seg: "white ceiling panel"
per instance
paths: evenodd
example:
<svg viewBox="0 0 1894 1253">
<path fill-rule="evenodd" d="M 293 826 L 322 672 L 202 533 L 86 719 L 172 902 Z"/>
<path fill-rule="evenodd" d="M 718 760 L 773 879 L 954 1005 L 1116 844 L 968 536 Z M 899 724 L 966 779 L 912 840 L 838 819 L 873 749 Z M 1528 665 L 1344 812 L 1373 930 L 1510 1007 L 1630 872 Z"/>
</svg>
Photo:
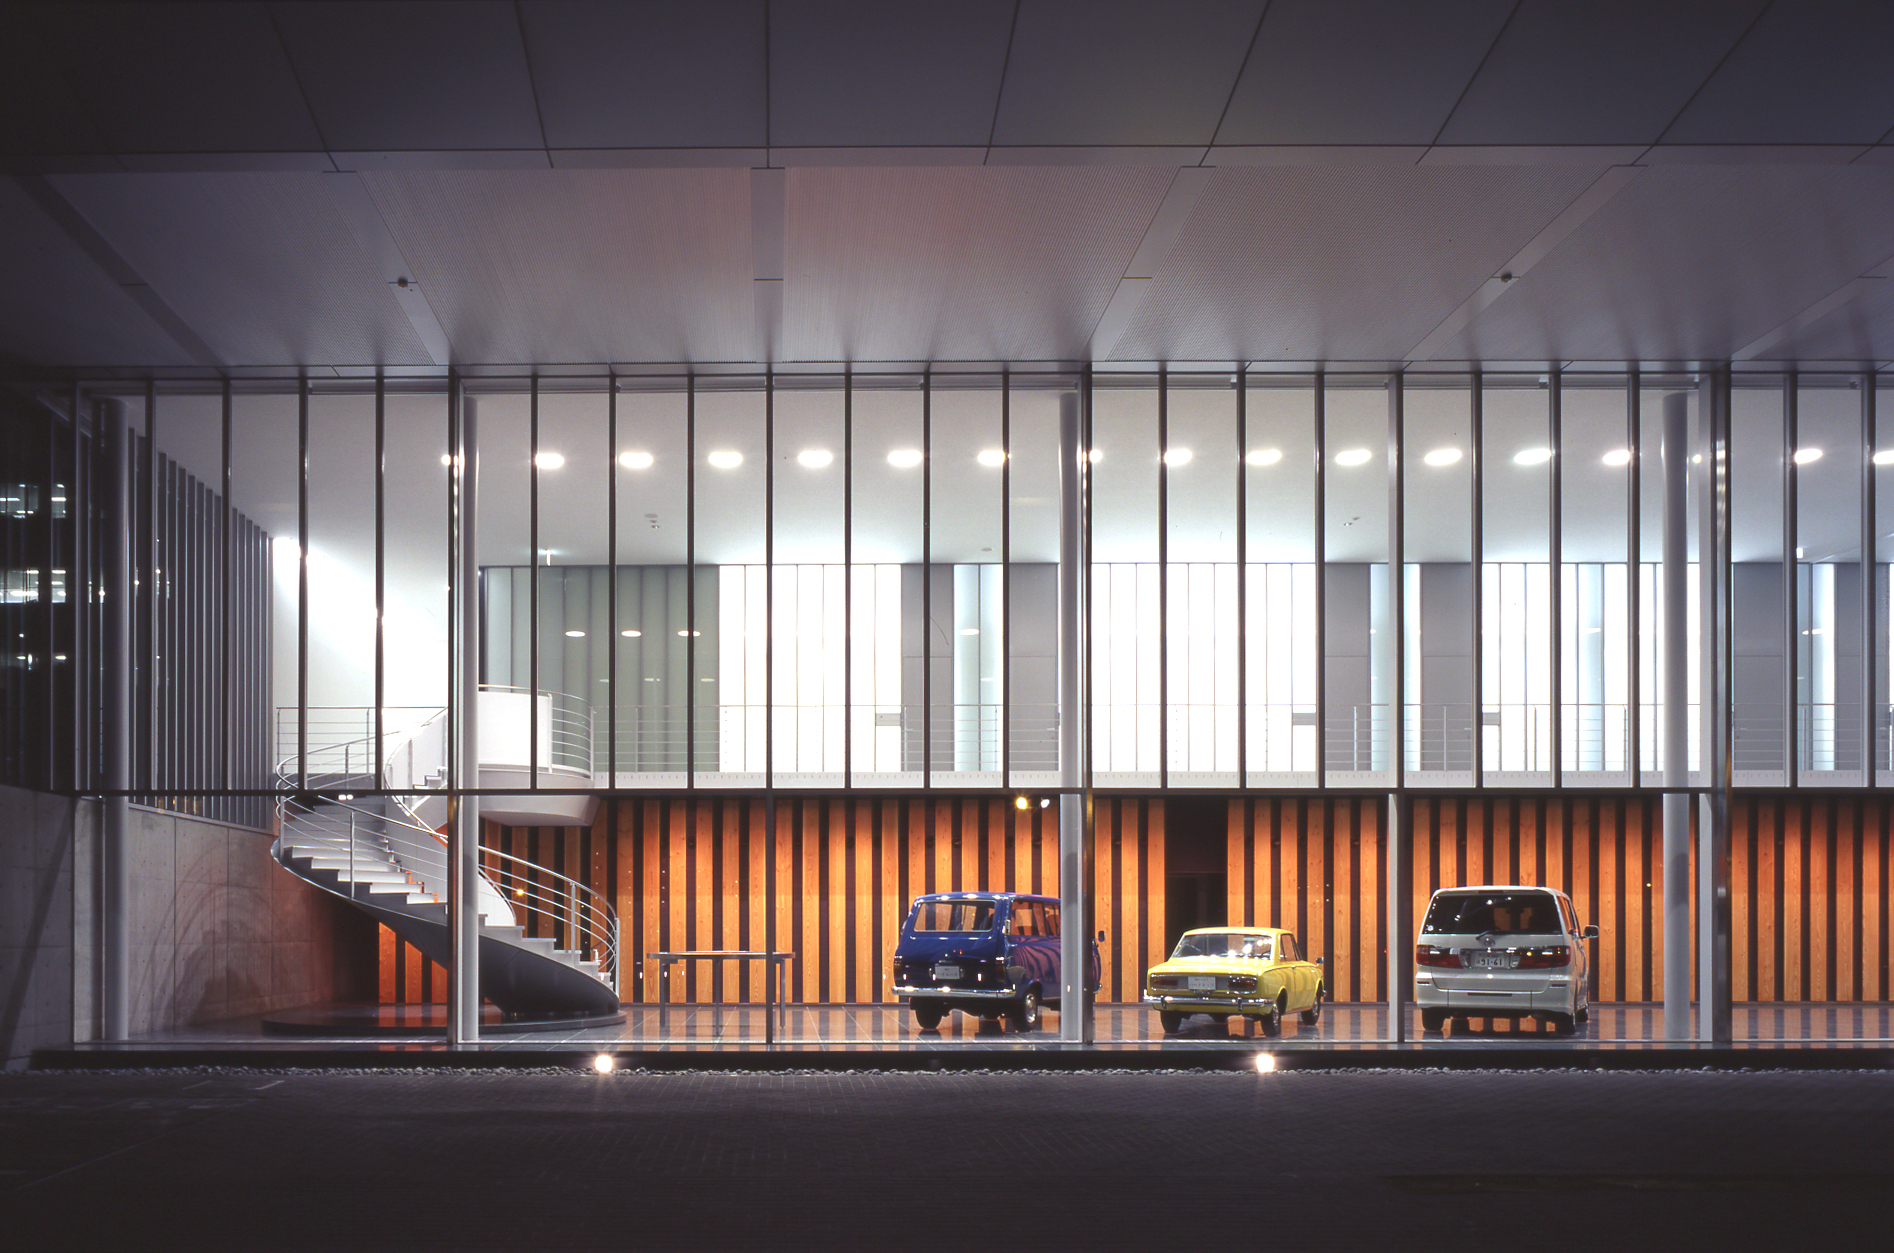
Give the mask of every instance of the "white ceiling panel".
<svg viewBox="0 0 1894 1253">
<path fill-rule="evenodd" d="M 1656 4 L 1648 0 L 1523 0 L 1443 130 L 1439 142 L 1452 145 L 1609 144 L 1654 143 L 1760 10 L 1765 0 L 1722 0 L 1715 4 Z"/>
<path fill-rule="evenodd" d="M 755 359 L 756 341 L 751 299 L 750 182 L 748 170 L 656 170 L 415 172 L 363 175 L 461 362 L 681 362 Z"/>
<path fill-rule="evenodd" d="M 1653 168 L 1633 182 L 1433 355 L 1443 360 L 1689 360 L 1727 356 L 1894 255 L 1894 219 L 1882 207 L 1894 201 L 1894 170 L 1863 167 L 1669 167 Z"/>
<path fill-rule="evenodd" d="M 1664 137 L 1665 143 L 1690 144 L 1744 143 L 1757 144 L 1872 144 L 1894 127 L 1894 76 L 1887 71 L 1888 49 L 1894 42 L 1894 5 L 1846 0 L 1825 3 L 1773 4 L 1687 106 Z"/>
<path fill-rule="evenodd" d="M 321 174 L 245 174 L 56 175 L 57 188 L 226 364 L 314 364 L 353 361 L 417 365 L 429 359 L 371 260 L 365 256 L 321 184 Z"/>
<path fill-rule="evenodd" d="M 785 356 L 802 360 L 1035 360 L 1069 358 L 1081 352 L 1176 171 L 1164 167 L 962 168 L 933 169 L 823 169 L 790 171 L 786 221 Z"/>
<path fill-rule="evenodd" d="M 0 272 L 7 276 L 0 284 L 0 358 L 22 363 L 69 365 L 102 365 L 140 361 L 153 365 L 189 365 L 192 361 L 180 346 L 173 341 L 10 179 L 0 179 Z"/>
<path fill-rule="evenodd" d="M 514 5 L 497 0 L 462 3 L 367 3 L 360 0 L 330 0 L 320 3 L 279 3 L 270 5 L 329 150 L 522 149 L 544 146 Z"/>
<path fill-rule="evenodd" d="M 735 147 L 763 147 L 768 143 L 765 92 L 766 44 L 763 0 L 729 0 L 713 6 L 615 0 L 538 0 L 520 5 L 520 21 L 549 147 L 572 149 Z"/>
<path fill-rule="evenodd" d="M 152 152 L 299 151 L 322 147 L 264 5 L 81 3 L 30 6 L 32 21 L 67 83 L 84 96 L 83 110 L 96 122 L 111 150 Z"/>
<path fill-rule="evenodd" d="M 1262 14 L 1263 0 L 1204 0 L 1188 5 L 1154 5 L 1134 0 L 1021 0 L 993 140 L 1001 145 L 1207 145 L 1216 130 Z"/>
<path fill-rule="evenodd" d="M 1015 7 L 1011 0 L 949 0 L 893 5 L 877 0 L 817 3 L 806 0 L 770 5 L 770 143 L 776 147 L 897 146 L 984 146 L 990 138 Z"/>
<path fill-rule="evenodd" d="M 1450 6 L 1421 6 L 1406 0 L 1272 0 L 1215 142 L 1221 145 L 1422 145 L 1432 143 L 1514 5 L 1512 0 L 1475 0 Z"/>
<path fill-rule="evenodd" d="M 1384 360 L 1401 357 L 1598 176 L 1595 169 L 1555 166 L 1529 168 L 1459 167 L 1450 169 L 1360 167 L 1223 169 L 1205 193 L 1112 355 L 1120 360 Z"/>
<path fill-rule="evenodd" d="M 1856 296 L 1831 311 L 1785 334 L 1760 355 L 1761 360 L 1822 361 L 1870 364 L 1894 360 L 1894 279 L 1883 278 L 1858 284 Z"/>
</svg>

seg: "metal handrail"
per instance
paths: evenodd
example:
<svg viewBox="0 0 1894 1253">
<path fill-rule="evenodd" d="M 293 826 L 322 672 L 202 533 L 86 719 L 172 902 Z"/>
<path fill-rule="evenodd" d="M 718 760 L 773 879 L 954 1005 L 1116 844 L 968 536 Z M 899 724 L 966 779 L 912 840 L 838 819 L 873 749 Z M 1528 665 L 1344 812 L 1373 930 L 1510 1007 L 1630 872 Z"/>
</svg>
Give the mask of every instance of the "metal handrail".
<svg viewBox="0 0 1894 1253">
<path fill-rule="evenodd" d="M 320 811 L 288 795 L 277 800 L 281 823 L 294 819 L 301 831 L 317 834 L 346 832 L 352 873 L 360 817 L 369 818 L 376 842 L 423 893 L 446 899 L 446 842 L 419 818 L 411 801 L 432 788 L 406 793 L 398 790 L 415 785 L 414 750 L 430 727 L 445 733 L 446 710 L 434 709 L 425 720 L 383 735 L 382 768 L 374 775 L 351 768 L 354 763 L 368 764 L 354 751 L 373 742 L 373 734 L 323 748 L 322 752 L 341 755 L 343 777 L 378 778 L 398 813 L 377 813 L 343 797 L 329 797 Z M 598 962 L 600 977 L 616 989 L 619 970 L 620 922 L 606 898 L 592 887 L 555 870 L 502 850 L 483 847 L 480 854 L 495 864 L 482 870 L 481 879 L 510 915 L 515 902 L 553 921 L 555 944 Z M 292 753 L 277 764 L 278 786 L 288 791 L 300 786 L 292 767 L 301 755 Z M 347 817 L 321 817 L 323 810 L 342 811 Z M 407 778 L 398 777 L 398 761 L 407 767 Z"/>
</svg>

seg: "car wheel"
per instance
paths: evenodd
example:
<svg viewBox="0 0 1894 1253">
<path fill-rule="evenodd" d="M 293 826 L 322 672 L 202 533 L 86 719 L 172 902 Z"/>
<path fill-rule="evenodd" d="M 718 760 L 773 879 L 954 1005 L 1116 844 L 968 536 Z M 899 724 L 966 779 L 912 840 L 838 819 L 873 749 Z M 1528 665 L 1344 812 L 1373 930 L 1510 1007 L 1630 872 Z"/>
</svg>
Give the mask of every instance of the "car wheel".
<svg viewBox="0 0 1894 1253">
<path fill-rule="evenodd" d="M 1159 1019 L 1162 1030 L 1167 1034 L 1176 1034 L 1180 1029 L 1185 1016 L 1182 1012 L 1166 1010 L 1160 1010 Z"/>
<path fill-rule="evenodd" d="M 1309 1008 L 1301 1012 L 1300 1020 L 1303 1025 L 1310 1026 L 1318 1025 L 1321 1017 L 1322 1007 L 1322 1002 L 1325 996 L 1325 989 L 1318 985 L 1314 999 Z"/>
<path fill-rule="evenodd" d="M 1264 1035 L 1268 1037 L 1274 1037 L 1279 1035 L 1282 1022 L 1282 1009 L 1280 1003 L 1269 1007 L 1258 1019 Z"/>
<path fill-rule="evenodd" d="M 1028 988 L 1022 995 L 1020 999 L 1012 1004 L 1007 1011 L 1007 1016 L 1016 1031 L 1025 1032 L 1036 1029 L 1039 1023 L 1040 1013 L 1039 995 L 1036 988 Z"/>
<path fill-rule="evenodd" d="M 1576 1023 L 1583 1024 L 1589 1022 L 1589 1007 L 1587 1005 L 1579 1008 L 1574 1017 Z"/>
<path fill-rule="evenodd" d="M 1547 1021 L 1555 1033 L 1562 1035 L 1574 1034 L 1575 1028 L 1573 1015 L 1563 1013 L 1555 1013 L 1547 1015 Z"/>
<path fill-rule="evenodd" d="M 1420 1012 L 1420 1018 L 1423 1031 L 1430 1032 L 1439 1032 L 1446 1024 L 1446 1014 L 1443 1009 L 1433 1008 L 1422 1008 Z"/>
<path fill-rule="evenodd" d="M 911 1003 L 917 1025 L 924 1030 L 930 1030 L 938 1027 L 945 1014 L 944 1007 L 935 1002 L 917 1000 Z"/>
</svg>

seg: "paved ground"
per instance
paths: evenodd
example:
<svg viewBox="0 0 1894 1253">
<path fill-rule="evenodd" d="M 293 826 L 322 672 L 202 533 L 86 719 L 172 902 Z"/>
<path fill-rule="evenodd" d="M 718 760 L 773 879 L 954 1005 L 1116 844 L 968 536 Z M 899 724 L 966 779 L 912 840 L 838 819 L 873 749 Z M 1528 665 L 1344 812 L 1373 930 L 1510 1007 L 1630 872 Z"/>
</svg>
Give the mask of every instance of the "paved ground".
<svg viewBox="0 0 1894 1253">
<path fill-rule="evenodd" d="M 1882 1245 L 1894 1196 L 1894 1073 L 1495 1072 L 666 1074 L 555 1072 L 225 1072 L 0 1073 L 0 1250 L 443 1250 L 1036 1248 L 1763 1249 Z"/>
</svg>

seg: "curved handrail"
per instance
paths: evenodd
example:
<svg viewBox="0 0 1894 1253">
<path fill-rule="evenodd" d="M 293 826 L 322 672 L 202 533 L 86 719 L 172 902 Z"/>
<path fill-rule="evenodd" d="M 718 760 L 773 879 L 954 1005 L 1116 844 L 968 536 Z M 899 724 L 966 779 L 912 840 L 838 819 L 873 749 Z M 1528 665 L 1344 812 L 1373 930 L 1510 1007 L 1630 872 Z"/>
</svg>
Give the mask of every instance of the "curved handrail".
<svg viewBox="0 0 1894 1253">
<path fill-rule="evenodd" d="M 516 926 L 515 903 L 552 920 L 556 944 L 598 963 L 599 977 L 614 989 L 618 983 L 620 936 L 617 913 L 597 889 L 550 868 L 501 850 L 483 847 L 481 880 L 483 904 L 498 906 L 481 912 L 500 915 Z M 429 872 L 446 875 L 446 847 L 440 835 L 419 818 L 412 801 L 432 789 L 405 790 L 430 775 L 414 775 L 414 751 L 432 727 L 444 737 L 446 710 L 435 708 L 422 721 L 383 735 L 377 775 L 360 772 L 364 786 L 372 776 L 383 786 L 397 813 L 379 813 L 340 797 L 325 797 L 324 808 L 367 818 L 379 833 L 377 841 L 415 882 L 419 891 L 445 899 L 446 882 L 429 884 Z M 319 811 L 290 796 L 278 797 L 279 824 L 292 818 L 306 831 L 334 825 L 339 835 L 344 822 L 352 835 L 359 830 L 353 819 L 322 818 Z M 345 778 L 376 759 L 367 752 L 375 737 L 371 734 L 323 746 L 319 751 L 332 766 L 339 758 Z M 287 791 L 300 787 L 300 774 L 292 768 L 305 755 L 293 753 L 276 763 L 277 786 Z M 399 778 L 397 762 L 406 750 L 407 778 Z M 589 751 L 589 725 L 585 741 Z"/>
</svg>

